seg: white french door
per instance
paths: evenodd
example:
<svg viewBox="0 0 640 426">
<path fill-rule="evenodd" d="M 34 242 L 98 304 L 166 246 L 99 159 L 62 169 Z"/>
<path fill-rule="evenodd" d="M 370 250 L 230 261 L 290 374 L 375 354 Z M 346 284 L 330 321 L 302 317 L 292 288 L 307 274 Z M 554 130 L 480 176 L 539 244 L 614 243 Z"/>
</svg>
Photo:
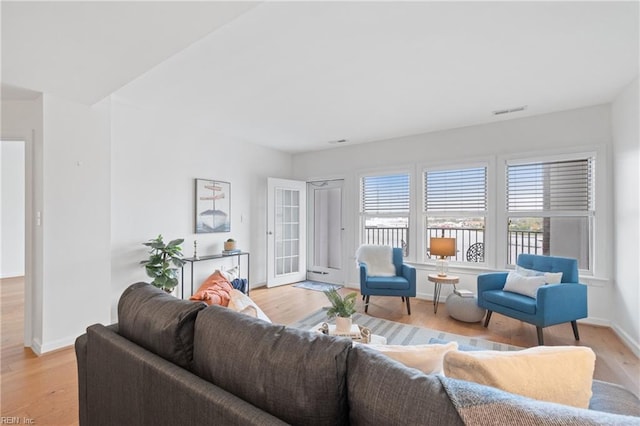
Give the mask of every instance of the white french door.
<svg viewBox="0 0 640 426">
<path fill-rule="evenodd" d="M 267 213 L 267 287 L 270 287 L 298 282 L 306 279 L 306 211 L 307 206 L 306 197 L 306 182 L 272 178 L 268 178 Z"/>
</svg>

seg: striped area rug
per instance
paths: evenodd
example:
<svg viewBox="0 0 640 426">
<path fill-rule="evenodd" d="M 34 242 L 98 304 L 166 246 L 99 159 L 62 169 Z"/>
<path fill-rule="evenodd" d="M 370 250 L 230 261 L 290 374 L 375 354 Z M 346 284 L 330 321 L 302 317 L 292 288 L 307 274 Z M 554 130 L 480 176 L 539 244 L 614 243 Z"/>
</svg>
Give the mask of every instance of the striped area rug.
<svg viewBox="0 0 640 426">
<path fill-rule="evenodd" d="M 506 351 L 523 349 L 523 348 L 511 345 L 494 342 L 473 337 L 459 335 L 413 325 L 399 323 L 383 319 L 373 317 L 360 313 L 353 314 L 353 322 L 361 326 L 369 328 L 373 334 L 384 336 L 387 340 L 387 344 L 404 345 L 427 344 L 432 339 L 437 340 L 439 344 L 442 341 L 455 341 L 462 345 L 470 346 L 478 349 Z M 327 320 L 325 307 L 288 326 L 288 327 L 303 329 L 309 329 Z"/>
</svg>

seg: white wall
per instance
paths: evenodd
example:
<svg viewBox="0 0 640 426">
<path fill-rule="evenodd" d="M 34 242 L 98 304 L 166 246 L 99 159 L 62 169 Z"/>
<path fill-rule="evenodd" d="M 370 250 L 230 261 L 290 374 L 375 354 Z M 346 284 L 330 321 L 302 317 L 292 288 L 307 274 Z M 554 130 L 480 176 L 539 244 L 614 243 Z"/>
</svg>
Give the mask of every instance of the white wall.
<svg viewBox="0 0 640 426">
<path fill-rule="evenodd" d="M 139 262 L 147 258 L 147 252 L 142 243 L 162 233 L 165 240 L 184 237 L 183 252 L 189 258 L 193 253 L 193 240 L 198 240 L 198 255 L 220 253 L 223 249 L 223 241 L 231 237 L 237 240 L 239 249 L 250 252 L 251 258 L 250 282 L 252 287 L 265 284 L 266 278 L 266 177 L 290 177 L 292 170 L 291 155 L 229 138 L 216 132 L 214 118 L 193 117 L 183 112 L 141 109 L 114 98 L 112 109 L 112 222 L 112 272 L 111 297 L 112 319 L 117 317 L 117 301 L 123 290 L 131 283 L 148 280 Z M 194 203 L 194 181 L 197 177 L 231 182 L 231 232 L 225 233 L 195 234 Z M 216 268 L 225 265 L 215 261 L 197 263 L 194 288 Z"/>
<path fill-rule="evenodd" d="M 640 338 L 640 191 L 640 141 L 639 120 L 640 114 L 639 105 L 640 101 L 638 77 L 627 86 L 612 104 L 613 166 L 614 204 L 614 227 L 615 245 L 614 254 L 615 284 L 613 290 L 611 310 L 616 331 L 628 341 L 634 341 L 638 349 Z M 635 352 L 640 355 L 640 350 Z"/>
<path fill-rule="evenodd" d="M 358 194 L 358 176 L 365 171 L 399 168 L 417 171 L 424 165 L 454 164 L 479 159 L 496 162 L 508 156 L 537 155 L 541 152 L 552 153 L 576 152 L 595 149 L 598 155 L 596 177 L 596 205 L 598 222 L 595 232 L 596 246 L 594 276 L 581 276 L 581 280 L 589 285 L 589 321 L 610 326 L 612 318 L 611 293 L 612 284 L 611 280 L 612 242 L 610 173 L 607 156 L 611 143 L 610 112 L 609 104 L 549 114 L 394 139 L 366 144 L 348 146 L 294 156 L 294 177 L 300 180 L 345 177 L 346 223 L 345 265 L 349 268 L 346 272 L 347 283 L 355 288 L 359 286 L 353 255 L 359 243 Z M 427 283 L 426 274 L 434 269 L 418 262 L 418 296 L 432 298 L 433 285 Z M 461 277 L 461 287 L 475 290 L 477 274 L 488 269 L 454 268 L 453 272 Z M 489 269 L 501 269 L 505 266 L 497 262 L 498 257 L 495 251 L 489 254 Z M 413 257 L 418 251 L 419 238 L 413 238 L 410 248 Z M 413 182 L 414 199 L 420 199 L 421 184 Z M 490 193 L 499 190 L 496 176 L 490 179 Z M 411 217 L 411 226 L 416 230 L 419 218 Z M 443 291 L 442 300 L 446 297 L 448 288 Z M 492 234 L 493 241 L 497 240 L 497 234 Z"/>
<path fill-rule="evenodd" d="M 43 189 L 42 221 L 43 239 L 43 273 L 42 282 L 43 312 L 42 339 L 39 349 L 43 352 L 72 344 L 76 337 L 84 332 L 88 324 L 109 322 L 110 247 L 110 187 L 109 106 L 107 101 L 89 107 L 46 94 L 43 101 L 43 125 L 42 168 L 35 173 L 42 173 Z"/>
<path fill-rule="evenodd" d="M 25 141 L 18 141 L 2 140 L 0 149 L 1 165 L 0 169 L 1 173 L 1 212 L 0 239 L 1 243 L 0 254 L 0 278 L 23 276 L 25 269 Z"/>
</svg>

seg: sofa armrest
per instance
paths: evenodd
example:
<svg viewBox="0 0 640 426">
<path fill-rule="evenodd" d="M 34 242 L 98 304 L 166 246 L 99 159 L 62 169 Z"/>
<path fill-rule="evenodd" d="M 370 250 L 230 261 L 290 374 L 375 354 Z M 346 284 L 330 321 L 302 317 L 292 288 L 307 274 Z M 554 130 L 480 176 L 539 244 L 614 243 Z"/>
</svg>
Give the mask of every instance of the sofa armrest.
<svg viewBox="0 0 640 426">
<path fill-rule="evenodd" d="M 550 324 L 566 322 L 587 317 L 587 286 L 580 283 L 563 283 L 559 284 L 551 284 L 540 287 L 537 292 L 537 311 L 543 313 L 545 324 Z"/>
<path fill-rule="evenodd" d="M 478 297 L 483 291 L 496 290 L 500 290 L 504 287 L 508 273 L 506 272 L 496 272 L 494 273 L 490 273 L 482 274 L 478 275 L 477 280 L 477 287 Z"/>
</svg>

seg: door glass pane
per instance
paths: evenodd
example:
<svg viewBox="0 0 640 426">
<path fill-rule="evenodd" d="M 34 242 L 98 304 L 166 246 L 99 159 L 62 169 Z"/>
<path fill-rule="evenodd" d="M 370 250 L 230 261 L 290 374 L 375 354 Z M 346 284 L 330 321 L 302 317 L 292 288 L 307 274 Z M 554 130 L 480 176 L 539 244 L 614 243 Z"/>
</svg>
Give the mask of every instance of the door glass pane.
<svg viewBox="0 0 640 426">
<path fill-rule="evenodd" d="M 299 261 L 297 257 L 299 250 L 299 237 L 300 233 L 299 228 L 299 202 L 300 196 L 299 191 L 293 190 L 276 189 L 276 222 L 275 231 L 276 253 L 275 259 L 276 265 L 276 275 L 280 275 L 299 272 Z"/>
</svg>

